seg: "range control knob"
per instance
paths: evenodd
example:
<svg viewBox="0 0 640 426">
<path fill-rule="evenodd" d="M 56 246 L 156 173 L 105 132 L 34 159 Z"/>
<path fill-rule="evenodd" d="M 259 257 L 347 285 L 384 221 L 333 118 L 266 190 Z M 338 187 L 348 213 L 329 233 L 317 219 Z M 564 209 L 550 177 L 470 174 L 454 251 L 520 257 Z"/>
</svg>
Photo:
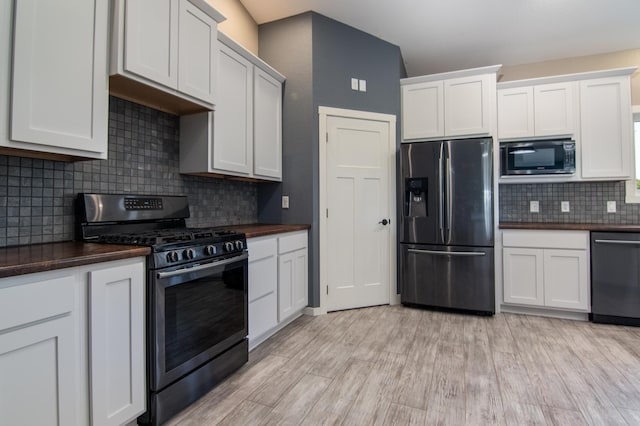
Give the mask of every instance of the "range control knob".
<svg viewBox="0 0 640 426">
<path fill-rule="evenodd" d="M 206 255 L 211 256 L 216 254 L 217 252 L 216 247 L 213 245 L 209 245 L 205 247 L 204 251 Z"/>
<path fill-rule="evenodd" d="M 225 242 L 224 245 L 224 249 L 226 252 L 230 252 L 234 250 L 234 244 L 231 242 Z"/>
<path fill-rule="evenodd" d="M 193 259 L 195 256 L 195 251 L 192 249 L 186 249 L 183 251 L 183 255 L 184 259 Z"/>
<path fill-rule="evenodd" d="M 178 261 L 179 259 L 178 253 L 174 251 L 171 251 L 166 254 L 166 261 L 170 263 Z"/>
<path fill-rule="evenodd" d="M 236 241 L 235 242 L 235 246 L 237 250 L 242 250 L 244 249 L 244 245 L 243 241 L 239 240 L 238 240 Z"/>
</svg>

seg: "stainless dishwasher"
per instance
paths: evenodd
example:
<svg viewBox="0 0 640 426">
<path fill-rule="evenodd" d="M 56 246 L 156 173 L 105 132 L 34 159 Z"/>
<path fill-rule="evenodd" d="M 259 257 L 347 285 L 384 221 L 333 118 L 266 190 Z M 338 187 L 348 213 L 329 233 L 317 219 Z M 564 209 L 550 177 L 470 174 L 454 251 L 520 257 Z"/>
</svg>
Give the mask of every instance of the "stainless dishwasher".
<svg viewBox="0 0 640 426">
<path fill-rule="evenodd" d="M 591 319 L 595 322 L 615 324 L 640 326 L 640 233 L 616 232 L 591 232 L 591 284 L 592 294 L 591 300 L 592 306 Z"/>
</svg>

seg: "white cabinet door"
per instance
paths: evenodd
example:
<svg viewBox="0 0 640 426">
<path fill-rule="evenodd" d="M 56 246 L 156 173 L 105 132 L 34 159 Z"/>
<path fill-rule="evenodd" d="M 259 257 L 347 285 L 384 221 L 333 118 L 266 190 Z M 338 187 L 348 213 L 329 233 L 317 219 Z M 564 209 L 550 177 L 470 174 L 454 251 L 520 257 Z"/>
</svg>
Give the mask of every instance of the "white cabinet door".
<svg viewBox="0 0 640 426">
<path fill-rule="evenodd" d="M 545 305 L 550 307 L 574 309 L 579 310 L 589 310 L 589 305 L 588 293 L 589 295 L 588 262 L 586 250 L 568 250 L 544 249 L 544 293 Z"/>
<path fill-rule="evenodd" d="M 252 92 L 253 74 L 253 64 L 226 46 L 221 44 L 219 49 L 218 90 L 216 111 L 214 112 L 213 127 L 214 134 L 213 141 L 213 169 L 249 175 L 253 168 L 253 96 Z"/>
<path fill-rule="evenodd" d="M 440 137 L 444 137 L 444 112 L 443 81 L 434 81 L 432 82 L 419 83 L 402 86 L 402 140 L 409 140 Z"/>
<path fill-rule="evenodd" d="M 90 332 L 91 418 L 93 426 L 119 425 L 128 422 L 146 410 L 145 351 L 145 299 L 144 260 L 139 260 L 131 263 L 91 271 L 89 275 L 90 313 Z"/>
<path fill-rule="evenodd" d="M 179 66 L 178 75 L 178 90 L 201 100 L 214 104 L 214 91 L 217 61 L 216 49 L 217 41 L 217 24 L 215 20 L 187 0 L 180 0 L 179 13 L 179 35 L 178 62 Z"/>
<path fill-rule="evenodd" d="M 91 158 L 106 158 L 107 151 L 108 97 L 107 61 L 108 0 L 67 0 L 55 2 L 28 0 L 13 1 L 14 9 L 14 19 L 10 142 L 2 140 L 8 147 Z"/>
<path fill-rule="evenodd" d="M 126 39 L 124 55 L 124 69 L 130 72 L 171 88 L 176 88 L 178 80 L 178 11 L 179 5 L 177 0 L 126 0 L 124 16 L 124 32 Z"/>
<path fill-rule="evenodd" d="M 629 177 L 632 151 L 632 130 L 630 88 L 630 80 L 628 76 L 587 80 L 580 81 L 580 112 L 582 163 L 582 178 L 617 178 L 624 179 Z"/>
<path fill-rule="evenodd" d="M 504 289 L 504 302 L 536 306 L 543 306 L 545 301 L 544 298 L 544 283 L 543 250 L 539 249 L 516 248 L 506 247 L 503 249 Z"/>
<path fill-rule="evenodd" d="M 75 290 L 76 281 L 73 276 L 68 276 L 29 283 L 0 289 L 0 376 L 0 423 L 8 425 L 80 425 L 86 422 L 76 417 L 77 405 L 84 403 L 77 390 L 80 359 L 76 344 L 75 315 Z"/>
<path fill-rule="evenodd" d="M 533 87 L 529 86 L 497 90 L 498 121 L 498 137 L 502 139 L 527 137 L 534 135 L 534 108 Z"/>
<path fill-rule="evenodd" d="M 253 100 L 254 106 L 254 163 L 253 172 L 256 176 L 278 181 L 282 179 L 282 86 L 279 82 L 260 69 L 254 68 L 254 96 Z"/>
<path fill-rule="evenodd" d="M 575 113 L 576 109 L 575 96 L 575 82 L 568 82 L 564 83 L 536 85 L 533 89 L 534 93 L 535 117 L 535 136 L 573 135 L 575 131 Z"/>
<path fill-rule="evenodd" d="M 278 321 L 278 273 L 277 236 L 246 240 L 249 254 L 248 268 L 249 316 L 249 334 L 250 346 L 259 337 L 276 326 Z"/>
<path fill-rule="evenodd" d="M 280 236 L 278 240 L 279 265 L 278 278 L 278 291 L 279 295 L 278 312 L 278 317 L 279 323 L 292 315 L 299 312 L 308 305 L 308 236 L 307 231 L 297 231 Z"/>
<path fill-rule="evenodd" d="M 288 254 L 279 255 L 278 278 L 278 321 L 280 322 L 286 319 L 294 313 L 294 308 L 295 304 L 294 299 L 294 289 L 296 276 L 295 265 L 295 253 L 286 253 Z"/>
<path fill-rule="evenodd" d="M 482 135 L 489 134 L 491 130 L 491 96 L 495 97 L 495 92 L 490 90 L 490 79 L 496 75 L 481 75 L 468 77 L 444 80 L 444 113 L 445 136 Z"/>
<path fill-rule="evenodd" d="M 305 249 L 298 250 L 292 253 L 293 257 L 294 269 L 293 296 L 293 307 L 294 311 L 299 311 L 307 306 L 308 306 L 308 251 L 305 247 Z"/>
</svg>

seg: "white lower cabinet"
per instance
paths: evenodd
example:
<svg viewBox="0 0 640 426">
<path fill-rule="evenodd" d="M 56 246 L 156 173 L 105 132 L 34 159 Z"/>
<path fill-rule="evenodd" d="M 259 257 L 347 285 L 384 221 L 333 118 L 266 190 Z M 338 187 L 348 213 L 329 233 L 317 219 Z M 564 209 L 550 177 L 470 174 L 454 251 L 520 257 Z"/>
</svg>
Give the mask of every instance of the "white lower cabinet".
<svg viewBox="0 0 640 426">
<path fill-rule="evenodd" d="M 278 320 L 283 321 L 297 313 L 302 309 L 307 306 L 308 300 L 308 266 L 307 231 L 290 234 L 279 238 L 278 245 L 279 260 L 278 279 Z"/>
<path fill-rule="evenodd" d="M 145 410 L 144 288 L 144 258 L 137 258 L 0 279 L 0 402 L 1 423 L 15 425 L 119 425 L 132 420 Z"/>
<path fill-rule="evenodd" d="M 504 303 L 537 307 L 544 307 L 583 312 L 590 312 L 589 289 L 589 233 L 585 231 L 553 231 L 509 230 L 503 232 L 503 273 Z"/>
<path fill-rule="evenodd" d="M 249 254 L 249 346 L 251 350 L 297 317 L 308 304 L 308 240 L 307 231 L 297 231 L 262 237 L 248 238 L 247 243 Z"/>
<path fill-rule="evenodd" d="M 253 342 L 262 335 L 276 326 L 278 322 L 277 310 L 278 272 L 277 241 L 277 237 L 250 238 L 247 242 L 249 254 L 249 286 L 248 290 L 249 296 L 249 339 Z"/>
</svg>

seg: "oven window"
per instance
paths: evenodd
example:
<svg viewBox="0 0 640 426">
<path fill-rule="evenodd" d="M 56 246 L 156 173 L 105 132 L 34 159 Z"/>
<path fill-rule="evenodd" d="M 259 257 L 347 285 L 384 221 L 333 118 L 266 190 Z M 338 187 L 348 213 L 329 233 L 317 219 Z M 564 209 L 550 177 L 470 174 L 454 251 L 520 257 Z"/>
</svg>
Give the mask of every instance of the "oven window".
<svg viewBox="0 0 640 426">
<path fill-rule="evenodd" d="M 244 264 L 199 279 L 165 288 L 165 370 L 169 371 L 235 334 L 245 329 L 245 305 Z"/>
</svg>

